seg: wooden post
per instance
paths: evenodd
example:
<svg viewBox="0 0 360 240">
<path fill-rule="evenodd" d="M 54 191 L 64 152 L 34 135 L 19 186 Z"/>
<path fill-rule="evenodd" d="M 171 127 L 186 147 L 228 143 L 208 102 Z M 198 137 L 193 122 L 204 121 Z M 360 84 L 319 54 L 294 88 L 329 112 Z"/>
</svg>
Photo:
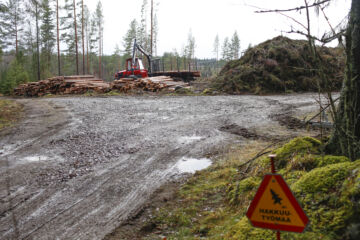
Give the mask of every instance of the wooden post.
<svg viewBox="0 0 360 240">
<path fill-rule="evenodd" d="M 276 155 L 274 154 L 270 154 L 272 155 L 269 155 L 271 162 L 271 170 L 272 174 L 275 174 L 276 172 L 275 163 L 275 159 Z M 279 230 L 278 232 L 277 230 L 276 235 L 277 240 L 281 240 L 281 235 Z"/>
</svg>

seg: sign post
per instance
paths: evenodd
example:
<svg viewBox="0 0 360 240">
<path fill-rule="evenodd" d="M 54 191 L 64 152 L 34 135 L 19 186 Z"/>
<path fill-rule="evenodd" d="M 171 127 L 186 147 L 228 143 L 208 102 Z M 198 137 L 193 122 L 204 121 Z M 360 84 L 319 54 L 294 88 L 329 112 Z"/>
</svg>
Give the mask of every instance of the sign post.
<svg viewBox="0 0 360 240">
<path fill-rule="evenodd" d="M 253 226 L 256 227 L 270 229 L 276 231 L 277 240 L 281 240 L 280 231 L 296 232 L 300 233 L 304 231 L 309 222 L 308 218 L 281 175 L 276 174 L 275 163 L 274 164 L 275 155 L 270 155 L 272 174 L 265 175 L 253 200 L 250 205 L 246 214 Z"/>
</svg>

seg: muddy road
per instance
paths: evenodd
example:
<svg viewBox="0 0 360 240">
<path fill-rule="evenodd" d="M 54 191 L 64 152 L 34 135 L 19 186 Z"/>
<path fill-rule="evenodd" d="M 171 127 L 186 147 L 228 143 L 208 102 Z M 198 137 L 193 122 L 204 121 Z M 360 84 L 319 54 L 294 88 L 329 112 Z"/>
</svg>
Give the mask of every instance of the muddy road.
<svg viewBox="0 0 360 240">
<path fill-rule="evenodd" d="M 228 128 L 230 126 L 263 136 L 268 136 L 277 138 L 296 133 L 288 131 L 271 116 L 282 114 L 304 113 L 318 109 L 312 94 L 263 97 L 255 96 L 175 97 L 131 97 L 28 99 L 18 100 L 24 105 L 25 117 L 18 125 L 11 129 L 0 132 L 0 239 L 101 239 L 124 221 L 138 212 L 150 198 L 152 193 L 164 183 L 177 178 L 182 174 L 177 164 L 187 158 L 203 158 L 206 154 L 214 152 L 231 143 L 246 141 L 244 137 Z"/>
</svg>

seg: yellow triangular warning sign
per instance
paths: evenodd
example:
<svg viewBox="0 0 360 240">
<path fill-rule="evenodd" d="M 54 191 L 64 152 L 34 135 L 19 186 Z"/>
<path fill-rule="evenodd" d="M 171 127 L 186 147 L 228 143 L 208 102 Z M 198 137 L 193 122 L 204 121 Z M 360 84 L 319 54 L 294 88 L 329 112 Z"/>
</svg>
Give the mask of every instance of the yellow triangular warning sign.
<svg viewBox="0 0 360 240">
<path fill-rule="evenodd" d="M 254 226 L 257 227 L 266 228 L 275 230 L 295 232 L 303 232 L 307 225 L 309 220 L 281 175 L 275 174 L 267 174 L 264 178 L 250 206 L 246 215 Z"/>
</svg>

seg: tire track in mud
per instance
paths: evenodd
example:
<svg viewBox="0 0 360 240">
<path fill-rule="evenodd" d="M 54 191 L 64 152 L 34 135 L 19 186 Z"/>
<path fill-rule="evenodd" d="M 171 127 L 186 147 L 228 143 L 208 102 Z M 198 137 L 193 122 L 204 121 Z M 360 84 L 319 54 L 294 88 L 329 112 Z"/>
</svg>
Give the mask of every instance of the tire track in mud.
<svg viewBox="0 0 360 240">
<path fill-rule="evenodd" d="M 0 187 L 0 200 L 7 202 L 11 200 L 16 207 L 0 209 L 7 212 L 0 216 L 0 239 L 14 238 L 14 226 L 11 222 L 10 213 L 16 215 L 20 239 L 100 239 L 119 225 L 136 214 L 150 199 L 152 193 L 163 184 L 180 176 L 175 168 L 176 163 L 183 157 L 200 158 L 222 146 L 235 141 L 245 141 L 245 139 L 230 132 L 223 132 L 218 129 L 228 124 L 234 124 L 247 133 L 259 128 L 271 135 L 276 124 L 269 116 L 273 113 L 281 113 L 287 100 L 283 97 L 231 96 L 217 96 L 215 97 L 161 97 L 79 98 L 61 98 L 32 100 L 26 103 L 30 117 L 19 124 L 18 129 L 10 130 L 0 138 L 1 145 L 10 140 L 10 136 L 14 136 L 11 146 L 19 146 L 11 152 L 6 153 L 11 167 L 5 169 L 3 156 L 0 161 L 0 172 L 5 172 L 0 177 L 1 186 L 5 180 L 4 175 L 9 177 L 11 196 L 4 197 L 4 189 Z M 44 156 L 46 160 L 32 161 L 23 161 L 26 156 Z M 292 99 L 298 98 L 309 103 L 308 96 L 297 95 L 287 98 Z M 34 140 L 23 143 L 27 138 Z M 295 99 L 291 105 L 296 107 Z"/>
</svg>

